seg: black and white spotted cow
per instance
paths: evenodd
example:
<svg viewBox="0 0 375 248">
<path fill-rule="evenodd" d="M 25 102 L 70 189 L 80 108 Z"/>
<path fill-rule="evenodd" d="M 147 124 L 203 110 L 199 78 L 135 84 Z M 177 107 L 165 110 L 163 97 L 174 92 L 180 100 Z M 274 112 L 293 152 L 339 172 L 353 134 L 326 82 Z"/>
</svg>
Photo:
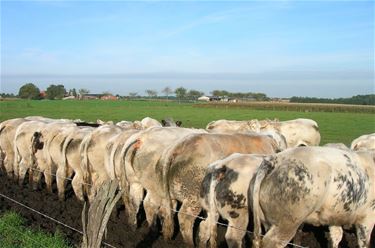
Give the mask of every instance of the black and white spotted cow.
<svg viewBox="0 0 375 248">
<path fill-rule="evenodd" d="M 229 247 L 242 247 L 242 241 L 246 233 L 249 218 L 248 213 L 248 198 L 247 194 L 249 184 L 258 167 L 262 163 L 264 155 L 256 155 L 235 153 L 222 160 L 219 160 L 211 164 L 207 170 L 201 186 L 200 199 L 202 207 L 207 213 L 207 218 L 200 223 L 199 238 L 201 247 L 205 247 L 209 240 L 210 247 L 217 247 L 216 241 L 217 233 L 217 223 L 220 216 L 228 221 L 228 227 L 225 236 L 225 238 Z"/>
<path fill-rule="evenodd" d="M 374 155 L 369 152 L 356 152 L 327 147 L 300 147 L 286 150 L 278 154 L 267 157 L 260 166 L 255 177 L 250 184 L 249 197 L 252 201 L 254 220 L 254 247 L 285 247 L 295 234 L 300 224 L 307 223 L 317 226 L 324 225 L 329 225 L 331 238 L 336 247 L 342 238 L 342 227 L 355 225 L 357 234 L 359 247 L 370 247 L 370 236 L 375 223 L 375 172 Z M 261 223 L 268 230 L 261 240 Z"/>
<path fill-rule="evenodd" d="M 363 135 L 359 137 L 352 141 L 351 145 L 351 149 L 354 150 L 368 150 L 374 152 L 375 152 L 375 133 L 371 133 L 373 134 L 369 134 Z"/>
</svg>

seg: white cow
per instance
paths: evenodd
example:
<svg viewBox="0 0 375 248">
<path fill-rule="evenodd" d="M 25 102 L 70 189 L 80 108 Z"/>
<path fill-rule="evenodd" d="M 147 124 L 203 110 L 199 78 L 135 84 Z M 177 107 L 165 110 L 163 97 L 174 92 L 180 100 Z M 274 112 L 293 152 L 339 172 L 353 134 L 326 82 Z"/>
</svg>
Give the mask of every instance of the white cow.
<svg viewBox="0 0 375 248">
<path fill-rule="evenodd" d="M 65 140 L 62 149 L 62 156 L 64 159 L 62 163 L 58 164 L 58 168 L 56 173 L 57 177 L 57 183 L 59 198 L 60 200 L 64 200 L 65 192 L 65 186 L 66 178 L 70 178 L 74 171 L 74 176 L 72 182 L 72 187 L 76 196 L 79 200 L 84 201 L 84 197 L 83 186 L 85 183 L 84 178 L 84 174 L 80 165 L 81 161 L 80 149 L 79 149 L 83 139 L 87 136 L 91 134 L 95 129 L 91 127 L 77 127 L 72 130 Z"/>
<path fill-rule="evenodd" d="M 14 165 L 13 167 L 14 159 L 14 140 L 16 131 L 19 125 L 28 120 L 21 118 L 15 118 L 17 119 L 12 119 L 4 121 L 0 124 L 0 154 L 2 162 L 2 164 L 9 178 L 13 178 Z M 18 172 L 16 172 L 17 174 L 18 176 Z"/>
<path fill-rule="evenodd" d="M 268 120 L 257 121 L 259 120 L 241 121 L 236 121 L 220 120 L 209 123 L 206 128 L 207 130 L 214 131 L 221 130 L 219 131 L 230 130 L 239 132 L 252 131 L 256 132 L 267 131 L 274 131 L 279 133 L 283 135 L 286 139 L 288 148 L 300 146 L 314 146 L 319 145 L 321 137 L 320 136 L 318 124 L 314 121 L 310 119 L 303 119 L 299 119 L 291 120 L 286 121 Z"/>
</svg>

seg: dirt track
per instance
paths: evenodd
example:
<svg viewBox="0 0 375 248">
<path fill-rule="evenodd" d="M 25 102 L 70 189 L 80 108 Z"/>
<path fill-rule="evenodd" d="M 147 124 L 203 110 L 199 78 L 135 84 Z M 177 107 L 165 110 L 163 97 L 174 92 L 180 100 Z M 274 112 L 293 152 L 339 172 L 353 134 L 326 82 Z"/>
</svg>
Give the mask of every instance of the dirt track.
<svg viewBox="0 0 375 248">
<path fill-rule="evenodd" d="M 37 191 L 31 190 L 26 183 L 21 187 L 0 173 L 0 193 L 1 193 L 37 210 L 79 230 L 82 230 L 81 221 L 81 213 L 83 204 L 77 201 L 68 185 L 67 201 L 63 202 L 58 201 L 57 194 L 49 194 L 44 187 Z M 181 235 L 178 233 L 174 239 L 166 242 L 158 232 L 150 232 L 143 221 L 140 227 L 134 231 L 127 226 L 123 206 L 118 204 L 112 215 L 108 224 L 108 234 L 105 241 L 112 245 L 119 247 L 184 247 Z M 8 200 L 0 196 L 0 213 L 11 209 L 16 211 L 26 218 L 28 227 L 36 228 L 40 228 L 53 233 L 56 229 L 60 229 L 66 236 L 70 243 L 75 246 L 79 246 L 81 239 L 81 234 L 59 225 Z M 306 226 L 303 231 L 302 246 L 315 247 L 327 247 L 327 240 L 324 236 L 328 229 Z M 356 239 L 353 232 L 345 232 L 343 241 L 340 243 L 341 247 L 355 247 Z M 219 226 L 219 235 L 218 235 L 220 247 L 227 247 L 224 240 L 225 228 Z M 375 247 L 374 237 L 375 231 L 372 232 L 372 247 Z M 250 244 L 249 239 L 247 236 L 247 248 Z M 140 219 L 144 220 L 144 216 L 140 215 Z"/>
</svg>

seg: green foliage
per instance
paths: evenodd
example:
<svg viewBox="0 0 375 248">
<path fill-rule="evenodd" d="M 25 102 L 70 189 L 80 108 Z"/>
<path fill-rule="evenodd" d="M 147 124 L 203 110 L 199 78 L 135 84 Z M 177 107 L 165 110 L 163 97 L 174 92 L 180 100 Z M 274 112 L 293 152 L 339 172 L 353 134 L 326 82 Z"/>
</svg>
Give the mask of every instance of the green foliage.
<svg viewBox="0 0 375 248">
<path fill-rule="evenodd" d="M 157 91 L 149 89 L 148 89 L 145 91 L 149 97 L 156 97 L 157 95 Z"/>
<path fill-rule="evenodd" d="M 53 84 L 49 86 L 46 91 L 46 97 L 51 100 L 60 99 L 62 99 L 66 93 L 66 91 L 64 85 L 55 85 Z"/>
<path fill-rule="evenodd" d="M 71 96 L 77 97 L 77 93 L 75 88 L 71 89 L 70 88 L 68 95 Z"/>
<path fill-rule="evenodd" d="M 85 95 L 89 93 L 89 90 L 88 89 L 80 88 L 82 89 L 78 89 L 80 90 L 78 91 L 81 96 Z"/>
<path fill-rule="evenodd" d="M 344 104 L 365 105 L 375 105 L 375 94 L 370 94 L 368 95 L 358 95 L 348 98 L 338 98 L 332 99 L 326 98 L 306 97 L 295 97 L 295 96 L 290 99 L 290 102 L 303 103 L 331 103 Z"/>
<path fill-rule="evenodd" d="M 184 88 L 184 87 L 180 87 L 175 89 L 176 98 L 180 99 L 184 99 L 186 97 L 187 89 Z"/>
<path fill-rule="evenodd" d="M 25 99 L 31 99 L 35 100 L 40 99 L 40 92 L 39 88 L 35 86 L 35 85 L 31 83 L 27 83 L 22 86 L 21 87 L 18 94 L 20 98 Z"/>
<path fill-rule="evenodd" d="M 0 101 L 0 121 L 13 118 L 35 115 L 41 115 L 46 117 L 55 118 L 80 119 L 88 121 L 96 121 L 97 119 L 117 121 L 126 120 L 132 121 L 141 119 L 147 116 L 160 120 L 166 117 L 172 117 L 176 120 L 181 120 L 184 127 L 204 128 L 211 121 L 220 119 L 239 120 L 262 119 L 272 119 L 277 118 L 281 120 L 288 120 L 298 118 L 309 118 L 318 122 L 320 128 L 322 139 L 321 144 L 332 142 L 341 142 L 349 145 L 353 139 L 363 134 L 371 133 L 375 133 L 375 115 L 372 113 L 330 112 L 299 111 L 290 109 L 287 111 L 277 110 L 273 108 L 258 110 L 253 107 L 246 106 L 239 108 L 230 108 L 228 105 L 208 107 L 199 107 L 201 104 L 196 105 L 184 103 L 157 101 L 103 101 L 99 100 L 81 101 L 77 100 L 67 101 L 31 101 L 17 100 L 15 101 Z M 30 103 L 29 109 L 25 106 Z"/>
<path fill-rule="evenodd" d="M 168 86 L 166 87 L 161 91 L 166 95 L 166 96 L 168 100 L 168 96 L 172 93 L 173 93 L 173 90 Z"/>
<path fill-rule="evenodd" d="M 3 98 L 15 98 L 18 96 L 16 96 L 12 93 L 8 94 L 10 93 L 1 93 L 0 96 Z"/>
<path fill-rule="evenodd" d="M 25 227 L 24 224 L 24 219 L 18 214 L 14 212 L 7 212 L 0 216 L 0 247 L 5 248 L 21 247 L 30 248 L 40 247 L 67 248 L 69 247 L 62 234 L 58 231 L 53 235 L 45 233 L 41 231 L 35 231 Z"/>
<path fill-rule="evenodd" d="M 224 97 L 243 99 L 261 101 L 268 101 L 269 99 L 266 94 L 262 93 L 257 93 L 249 92 L 245 93 L 237 92 L 229 92 L 225 90 L 215 90 L 211 92 L 213 96 L 217 96 Z"/>
<path fill-rule="evenodd" d="M 189 91 L 187 94 L 188 98 L 191 99 L 195 100 L 204 95 L 204 93 L 197 90 L 192 90 L 194 89 L 190 90 Z"/>
</svg>

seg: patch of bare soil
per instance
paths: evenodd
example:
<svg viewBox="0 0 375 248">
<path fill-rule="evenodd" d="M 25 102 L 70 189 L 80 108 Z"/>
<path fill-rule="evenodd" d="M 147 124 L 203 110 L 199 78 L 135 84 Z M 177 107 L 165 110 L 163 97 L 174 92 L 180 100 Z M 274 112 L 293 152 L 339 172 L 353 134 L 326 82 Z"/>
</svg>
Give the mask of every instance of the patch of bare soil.
<svg viewBox="0 0 375 248">
<path fill-rule="evenodd" d="M 0 172 L 0 193 L 1 193 L 66 224 L 82 231 L 81 214 L 84 205 L 76 199 L 69 184 L 67 188 L 66 200 L 62 202 L 58 200 L 57 193 L 51 194 L 46 191 L 43 182 L 40 189 L 36 191 L 32 190 L 26 182 L 22 187 L 8 178 Z M 164 240 L 159 231 L 151 231 L 146 224 L 144 214 L 139 214 L 140 225 L 136 230 L 132 230 L 127 223 L 123 207 L 120 200 L 113 212 L 107 226 L 107 235 L 105 239 L 106 242 L 116 247 L 161 247 L 184 247 L 183 241 L 180 232 L 176 234 L 173 240 Z M 64 234 L 72 246 L 79 246 L 82 239 L 82 235 L 41 216 L 0 196 L 0 213 L 10 210 L 20 213 L 26 220 L 26 224 L 32 228 L 40 228 L 48 232 L 53 233 L 59 228 Z M 316 247 L 327 247 L 326 233 L 328 229 L 322 228 L 318 228 L 306 225 L 303 230 L 301 246 Z M 356 238 L 353 231 L 345 231 L 343 241 L 340 243 L 341 247 L 356 248 Z M 219 247 L 226 247 L 224 236 L 226 228 L 219 226 L 218 231 L 218 241 Z M 245 242 L 246 247 L 251 247 L 250 235 L 247 235 Z M 372 232 L 372 243 L 371 247 L 375 247 L 375 231 Z M 176 226 L 178 231 L 178 225 L 176 219 Z"/>
</svg>

